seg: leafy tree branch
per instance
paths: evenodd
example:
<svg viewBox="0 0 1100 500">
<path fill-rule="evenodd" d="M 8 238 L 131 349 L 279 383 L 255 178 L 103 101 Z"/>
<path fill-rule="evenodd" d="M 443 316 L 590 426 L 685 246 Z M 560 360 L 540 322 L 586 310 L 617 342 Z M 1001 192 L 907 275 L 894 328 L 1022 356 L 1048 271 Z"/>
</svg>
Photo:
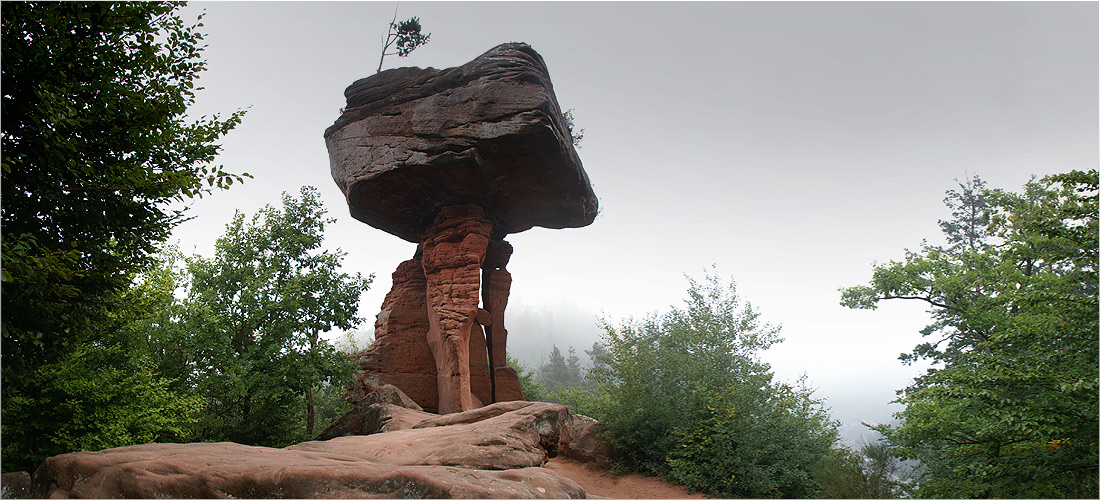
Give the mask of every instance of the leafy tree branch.
<svg viewBox="0 0 1100 500">
<path fill-rule="evenodd" d="M 394 16 L 389 25 L 387 34 L 384 40 L 379 63 L 376 73 L 381 71 L 384 59 L 388 55 L 396 55 L 400 57 L 407 57 L 415 49 L 429 42 L 431 33 L 423 34 L 421 25 L 418 17 L 413 17 L 397 23 L 397 8 L 395 8 Z M 396 45 L 396 52 L 387 52 L 395 43 Z"/>
<path fill-rule="evenodd" d="M 915 494 L 928 497 L 1094 497 L 1100 492 L 1097 480 L 1098 418 L 1100 302 L 1097 298 L 1097 250 L 1098 246 L 1097 170 L 1052 175 L 1028 182 L 1020 194 L 987 188 L 976 175 L 962 183 L 945 198 L 953 219 L 939 222 L 949 244 L 945 246 L 922 245 L 921 252 L 908 252 L 905 261 L 876 266 L 870 284 L 842 289 L 841 304 L 854 308 L 872 308 L 880 300 L 915 299 L 930 303 L 933 323 L 920 332 L 925 336 L 940 335 L 940 341 L 920 344 L 901 359 L 907 363 L 924 358 L 935 365 L 900 394 L 899 425 L 879 428 L 902 457 L 920 460 L 922 473 Z"/>
</svg>

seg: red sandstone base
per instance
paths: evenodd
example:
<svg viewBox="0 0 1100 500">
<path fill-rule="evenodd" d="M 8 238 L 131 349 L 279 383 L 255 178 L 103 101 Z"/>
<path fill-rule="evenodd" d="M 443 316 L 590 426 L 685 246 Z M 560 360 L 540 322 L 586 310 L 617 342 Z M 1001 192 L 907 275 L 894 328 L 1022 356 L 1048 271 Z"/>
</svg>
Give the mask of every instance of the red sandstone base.
<svg viewBox="0 0 1100 500">
<path fill-rule="evenodd" d="M 426 233 L 413 258 L 400 264 L 393 274 L 393 286 L 384 301 L 375 323 L 375 343 L 358 354 L 359 371 L 348 397 L 355 403 L 379 384 L 391 384 L 398 387 L 425 410 L 441 414 L 464 411 L 496 402 L 523 400 L 517 372 L 505 364 L 507 331 L 504 327 L 504 314 L 512 278 L 504 268 L 511 253 L 511 246 L 502 240 L 491 239 L 492 224 L 476 204 L 444 208 L 434 227 Z M 484 300 L 484 308 L 479 307 L 479 298 Z"/>
</svg>

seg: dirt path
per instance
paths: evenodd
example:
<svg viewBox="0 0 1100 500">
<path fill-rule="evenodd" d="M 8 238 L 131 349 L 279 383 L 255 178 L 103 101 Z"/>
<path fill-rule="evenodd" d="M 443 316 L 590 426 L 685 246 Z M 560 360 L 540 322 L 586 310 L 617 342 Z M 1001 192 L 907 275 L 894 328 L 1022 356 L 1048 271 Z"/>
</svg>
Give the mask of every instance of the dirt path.
<svg viewBox="0 0 1100 500">
<path fill-rule="evenodd" d="M 595 466 L 567 459 L 560 456 L 549 461 L 544 467 L 572 480 L 582 487 L 590 497 L 596 497 L 620 499 L 655 499 L 684 498 L 701 499 L 706 497 L 660 479 L 635 473 L 617 476 Z"/>
</svg>

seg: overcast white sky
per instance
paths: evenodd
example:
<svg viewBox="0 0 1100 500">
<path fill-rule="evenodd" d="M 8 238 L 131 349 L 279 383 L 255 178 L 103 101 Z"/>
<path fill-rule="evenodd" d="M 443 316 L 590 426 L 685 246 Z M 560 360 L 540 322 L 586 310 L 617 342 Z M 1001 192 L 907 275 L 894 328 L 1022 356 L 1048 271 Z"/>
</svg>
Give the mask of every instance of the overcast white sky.
<svg viewBox="0 0 1100 500">
<path fill-rule="evenodd" d="M 545 57 L 559 102 L 586 132 L 580 153 L 603 212 L 589 228 L 559 230 L 536 228 L 507 238 L 516 248 L 509 266 L 513 279 L 509 342 L 533 363 L 554 344 L 586 349 L 597 336 L 596 316 L 616 321 L 680 304 L 685 295 L 684 273 L 698 278 L 713 263 L 771 323 L 781 324 L 786 341 L 765 354 L 780 378 L 793 379 L 804 372 L 854 439 L 860 420 L 885 421 L 897 407 L 886 405 L 917 371 L 896 359 L 917 344 L 928 316 L 918 303 L 888 304 L 873 312 L 841 309 L 837 288 L 867 282 L 873 263 L 903 258 L 904 250 L 938 238 L 944 192 L 968 174 L 978 174 L 992 186 L 1016 190 L 1032 176 L 1098 166 L 1098 4 L 1094 2 L 765 3 L 401 2 L 399 19 L 419 16 L 432 41 L 406 58 L 388 57 L 384 67 L 412 66 L 444 68 L 463 64 L 501 42 L 527 42 Z M 209 254 L 235 209 L 249 214 L 306 184 L 316 186 L 337 223 L 327 232 L 327 246 L 347 250 L 346 269 L 376 275 L 375 286 L 363 299 L 361 313 L 371 325 L 398 263 L 411 257 L 415 245 L 353 220 L 331 176 L 322 134 L 344 106 L 343 90 L 355 80 L 373 74 L 394 2 L 193 2 L 184 12 L 189 19 L 205 9 L 207 70 L 195 115 L 250 108 L 242 124 L 225 139 L 220 164 L 256 178 L 191 204 L 192 220 L 174 232 L 183 252 Z"/>
</svg>

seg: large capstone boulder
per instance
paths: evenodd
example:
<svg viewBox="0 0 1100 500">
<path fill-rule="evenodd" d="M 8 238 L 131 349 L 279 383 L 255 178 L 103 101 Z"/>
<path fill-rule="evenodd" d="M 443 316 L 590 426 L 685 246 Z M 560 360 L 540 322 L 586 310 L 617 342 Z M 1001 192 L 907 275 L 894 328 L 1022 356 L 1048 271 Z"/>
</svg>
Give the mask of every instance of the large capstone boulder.
<svg viewBox="0 0 1100 500">
<path fill-rule="evenodd" d="M 571 134 L 558 104 L 543 58 L 525 43 L 507 43 L 497 46 L 465 65 L 447 69 L 397 68 L 358 80 L 345 90 L 347 105 L 340 117 L 324 134 L 329 153 L 332 176 L 345 195 L 353 218 L 417 244 L 421 241 L 443 207 L 470 204 L 481 205 L 492 224 L 496 239 L 537 226 L 551 228 L 584 227 L 593 221 L 597 211 L 597 199 L 573 145 Z"/>
</svg>

